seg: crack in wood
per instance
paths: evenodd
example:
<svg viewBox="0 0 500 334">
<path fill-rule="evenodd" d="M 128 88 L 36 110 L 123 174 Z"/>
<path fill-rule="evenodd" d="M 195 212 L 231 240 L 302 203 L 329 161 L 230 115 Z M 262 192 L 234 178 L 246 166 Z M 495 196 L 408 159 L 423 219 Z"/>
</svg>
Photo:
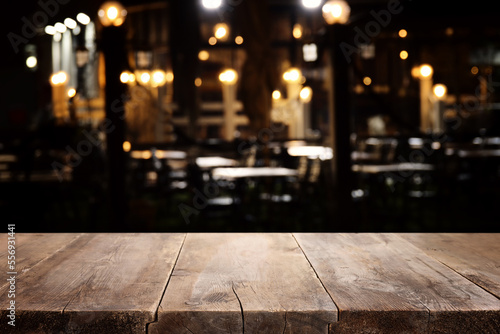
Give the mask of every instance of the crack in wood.
<svg viewBox="0 0 500 334">
<path fill-rule="evenodd" d="M 172 277 L 179 258 L 185 243 L 187 237 L 187 233 L 186 233 L 180 246 L 169 276 L 161 295 L 154 313 L 154 320 L 150 322 L 146 323 L 145 330 L 145 334 L 149 333 L 149 326 L 154 323 L 158 323 L 158 312 L 165 294 L 166 290 L 171 278 Z"/>
<path fill-rule="evenodd" d="M 316 277 L 322 286 L 325 291 L 328 295 L 333 303 L 337 309 L 337 317 L 336 321 L 339 321 L 340 317 L 341 310 L 340 309 L 328 290 L 320 278 L 316 270 L 313 266 L 310 260 L 307 256 L 305 252 L 298 241 L 293 233 L 291 233 L 291 235 L 297 244 L 302 253 L 307 261 L 310 267 L 313 271 Z"/>
<path fill-rule="evenodd" d="M 245 327 L 244 314 L 243 307 L 241 301 L 238 296 L 235 290 L 234 285 L 234 281 L 232 284 L 232 290 L 236 297 L 238 301 L 240 307 L 242 320 L 242 334 L 246 333 L 245 332 Z"/>
<path fill-rule="evenodd" d="M 284 318 L 284 327 L 282 333 L 283 334 L 284 334 L 287 326 L 287 313 L 285 309 Z"/>
<path fill-rule="evenodd" d="M 96 272 L 93 272 L 89 277 L 85 283 L 81 285 L 81 286 L 78 291 L 68 302 L 63 308 L 61 312 L 61 314 L 65 314 L 64 313 L 70 303 L 78 297 L 81 293 L 84 288 L 88 285 L 90 281 L 96 274 Z"/>
</svg>

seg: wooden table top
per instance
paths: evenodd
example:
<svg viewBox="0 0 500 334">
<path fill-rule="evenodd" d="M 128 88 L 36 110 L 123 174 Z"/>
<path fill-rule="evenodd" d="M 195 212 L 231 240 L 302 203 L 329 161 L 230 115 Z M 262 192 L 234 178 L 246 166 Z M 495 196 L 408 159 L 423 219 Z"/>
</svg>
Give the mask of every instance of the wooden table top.
<svg viewBox="0 0 500 334">
<path fill-rule="evenodd" d="M 4 278 L 0 283 L 0 333 L 500 333 L 500 234 L 441 234 L 259 233 L 222 234 L 218 233 L 160 233 L 80 234 L 62 233 L 58 234 L 15 234 L 15 298 L 7 297 L 13 286 Z M 1 236 L 0 260 L 7 269 L 7 233 Z M 16 327 L 8 326 L 9 302 L 15 300 Z"/>
</svg>

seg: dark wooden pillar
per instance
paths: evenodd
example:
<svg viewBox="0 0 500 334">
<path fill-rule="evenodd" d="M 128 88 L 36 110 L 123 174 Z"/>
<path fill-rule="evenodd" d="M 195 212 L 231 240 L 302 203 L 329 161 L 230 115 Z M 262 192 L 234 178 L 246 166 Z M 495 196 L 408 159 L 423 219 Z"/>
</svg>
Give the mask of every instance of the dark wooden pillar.
<svg viewBox="0 0 500 334">
<path fill-rule="evenodd" d="M 126 161 L 126 157 L 123 148 L 123 143 L 125 136 L 125 112 L 124 108 L 125 98 L 125 85 L 120 82 L 120 74 L 126 67 L 125 34 L 125 28 L 112 26 L 103 28 L 102 33 L 101 47 L 105 58 L 105 75 L 106 79 L 105 92 L 105 108 L 106 118 L 104 126 L 106 133 L 106 148 L 108 168 L 109 205 L 110 211 L 110 229 L 113 231 L 126 230 L 126 219 L 127 205 L 125 181 Z"/>
<path fill-rule="evenodd" d="M 351 35 L 351 28 L 344 25 L 336 24 L 328 27 L 329 31 L 330 60 L 331 68 L 331 86 L 332 102 L 330 108 L 332 139 L 332 143 L 334 154 L 333 162 L 334 190 L 336 202 L 336 215 L 339 219 L 335 226 L 336 229 L 349 229 L 349 226 L 352 221 L 352 212 L 353 208 L 351 194 L 353 187 L 353 174 L 351 168 L 351 154 L 350 137 L 352 129 L 351 120 L 351 109 L 349 83 L 349 71 L 350 61 L 342 51 L 340 46 L 343 41 L 349 43 L 349 39 Z"/>
<path fill-rule="evenodd" d="M 170 2 L 170 36 L 174 78 L 174 98 L 178 103 L 180 111 L 188 116 L 189 122 L 187 134 L 191 139 L 195 139 L 197 132 L 196 125 L 200 110 L 200 101 L 197 89 L 194 82 L 199 73 L 199 61 L 198 56 L 200 40 L 200 31 L 198 15 L 198 8 L 201 2 L 197 0 L 183 0 Z"/>
</svg>

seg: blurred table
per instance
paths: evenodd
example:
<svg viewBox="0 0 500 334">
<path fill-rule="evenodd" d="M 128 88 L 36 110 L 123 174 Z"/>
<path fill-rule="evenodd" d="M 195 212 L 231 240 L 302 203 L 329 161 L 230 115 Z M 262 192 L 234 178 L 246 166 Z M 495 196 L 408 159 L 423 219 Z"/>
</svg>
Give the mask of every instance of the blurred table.
<svg viewBox="0 0 500 334">
<path fill-rule="evenodd" d="M 181 160 L 187 158 L 187 153 L 183 151 L 175 150 L 157 150 L 154 149 L 150 150 L 134 150 L 130 152 L 130 156 L 135 159 L 144 159 L 146 160 L 155 157 L 159 159 L 177 159 Z"/>
<path fill-rule="evenodd" d="M 212 177 L 217 180 L 218 179 L 235 179 L 244 178 L 267 177 L 290 177 L 297 176 L 298 174 L 297 170 L 280 167 L 234 167 L 232 168 L 217 168 L 213 169 L 212 173 Z"/>
<path fill-rule="evenodd" d="M 411 171 L 431 171 L 435 170 L 435 166 L 431 164 L 419 163 L 400 163 L 396 164 L 392 164 L 372 165 L 364 165 L 354 164 L 352 167 L 352 171 L 362 173 L 373 174 L 390 172 Z"/>
<path fill-rule="evenodd" d="M 454 152 L 460 157 L 463 158 L 485 158 L 496 157 L 500 157 L 500 149 L 459 149 Z"/>
<path fill-rule="evenodd" d="M 234 159 L 230 159 L 217 156 L 213 156 L 215 157 L 198 157 L 195 161 L 198 166 L 203 169 L 207 169 L 221 167 L 229 167 L 236 166 L 238 165 L 238 161 Z"/>
<path fill-rule="evenodd" d="M 12 154 L 0 154 L 0 163 L 11 163 L 16 162 L 18 161 L 17 156 L 16 156 Z"/>
<path fill-rule="evenodd" d="M 312 159 L 331 160 L 333 157 L 333 152 L 332 148 L 328 147 L 320 146 L 302 146 L 296 145 L 298 146 L 291 146 L 287 148 L 287 151 L 290 156 L 300 157 L 304 156 Z"/>
<path fill-rule="evenodd" d="M 500 315 L 500 234 L 486 234 L 294 233 L 45 233 L 19 234 L 15 235 L 16 264 L 0 286 L 1 333 L 146 333 L 204 333 L 209 334 L 236 333 L 266 333 L 499 333 Z M 15 327 L 8 325 L 12 297 L 7 298 L 9 289 L 15 289 Z M 3 248 L 0 252 L 0 262 L 7 264 L 7 232 L 0 235 Z"/>
</svg>

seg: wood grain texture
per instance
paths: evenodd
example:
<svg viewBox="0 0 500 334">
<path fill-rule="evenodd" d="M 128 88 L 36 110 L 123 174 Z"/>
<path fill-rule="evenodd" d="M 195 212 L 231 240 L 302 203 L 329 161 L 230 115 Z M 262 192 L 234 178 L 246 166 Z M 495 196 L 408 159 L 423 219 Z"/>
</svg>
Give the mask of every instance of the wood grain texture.
<svg viewBox="0 0 500 334">
<path fill-rule="evenodd" d="M 149 333 L 323 333 L 327 333 L 329 325 L 337 320 L 337 310 L 331 299 L 322 286 L 291 234 L 189 234 L 186 240 L 160 306 L 158 314 L 158 322 L 149 326 Z"/>
<path fill-rule="evenodd" d="M 422 251 L 400 237 L 392 234 L 295 234 L 297 240 L 339 309 L 339 321 L 331 326 L 334 333 L 498 333 L 500 326 L 500 302 L 495 297 L 427 255 Z"/>
<path fill-rule="evenodd" d="M 34 267 L 19 280 L 17 288 L 16 299 L 18 322 L 15 327 L 18 332 L 55 333 L 144 333 L 148 322 L 153 321 L 167 281 L 185 236 L 184 234 L 84 234 L 65 248 Z M 11 329 L 3 321 L 0 325 L 0 332 Z M 7 307 L 3 299 L 0 304 L 3 311 Z M 1 318 L 5 318 L 4 311 Z"/>
<path fill-rule="evenodd" d="M 402 238 L 410 242 L 430 256 L 441 262 L 491 293 L 500 298 L 500 234 L 462 233 L 452 234 L 440 233 L 436 234 L 424 233 L 414 234 L 397 234 Z"/>
<path fill-rule="evenodd" d="M 29 270 L 40 262 L 45 260 L 56 252 L 62 249 L 81 236 L 81 234 L 75 233 L 45 234 L 37 233 L 15 233 L 15 240 L 16 252 L 15 256 L 17 277 L 21 278 L 23 273 Z M 5 267 L 7 263 L 7 241 L 8 237 L 7 233 L 2 233 L 0 236 L 1 244 L 2 246 L 0 250 L 0 264 Z M 0 289 L 4 288 L 7 284 L 3 279 L 0 283 Z"/>
</svg>

